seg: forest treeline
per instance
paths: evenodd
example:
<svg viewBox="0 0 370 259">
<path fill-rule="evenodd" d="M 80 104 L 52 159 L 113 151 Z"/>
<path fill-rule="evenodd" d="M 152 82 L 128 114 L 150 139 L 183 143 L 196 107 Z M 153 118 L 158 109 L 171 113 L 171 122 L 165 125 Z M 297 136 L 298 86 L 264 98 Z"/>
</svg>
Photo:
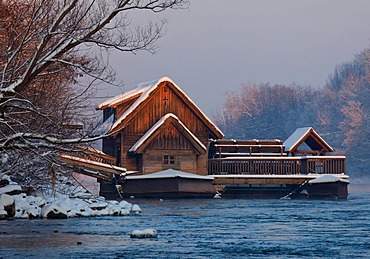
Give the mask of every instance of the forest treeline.
<svg viewBox="0 0 370 259">
<path fill-rule="evenodd" d="M 348 159 L 348 170 L 350 174 L 359 175 L 367 172 L 370 165 L 370 54 L 370 47 L 355 56 L 352 61 L 338 65 L 328 79 L 326 84 L 321 88 L 314 88 L 310 86 L 303 86 L 296 84 L 285 85 L 265 83 L 245 83 L 239 92 L 226 92 L 225 102 L 220 112 L 215 116 L 215 120 L 225 134 L 225 138 L 246 139 L 267 139 L 276 138 L 284 140 L 292 134 L 297 127 L 312 127 L 336 150 L 336 154 L 345 154 Z"/>
</svg>

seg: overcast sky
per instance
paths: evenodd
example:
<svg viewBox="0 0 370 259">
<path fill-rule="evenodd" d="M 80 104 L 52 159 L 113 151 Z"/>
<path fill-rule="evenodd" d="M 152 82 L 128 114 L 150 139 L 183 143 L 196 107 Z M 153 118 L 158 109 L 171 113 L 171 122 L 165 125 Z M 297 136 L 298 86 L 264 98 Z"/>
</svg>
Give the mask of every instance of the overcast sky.
<svg viewBox="0 0 370 259">
<path fill-rule="evenodd" d="M 210 116 L 223 105 L 225 91 L 239 91 L 242 83 L 249 82 L 277 83 L 288 84 L 295 82 L 302 85 L 322 86 L 337 65 L 352 59 L 355 54 L 370 46 L 370 0 L 234 0 L 230 1 L 212 0 L 192 0 L 189 10 L 167 11 L 159 16 L 168 19 L 166 36 L 158 41 L 159 52 L 154 55 L 142 52 L 136 55 L 116 53 L 110 57 L 111 64 L 126 85 L 121 89 L 113 88 L 106 92 L 107 95 L 115 95 L 133 88 L 139 83 L 167 76 L 177 83 L 206 114 Z M 154 15 L 154 20 L 160 17 Z"/>
</svg>

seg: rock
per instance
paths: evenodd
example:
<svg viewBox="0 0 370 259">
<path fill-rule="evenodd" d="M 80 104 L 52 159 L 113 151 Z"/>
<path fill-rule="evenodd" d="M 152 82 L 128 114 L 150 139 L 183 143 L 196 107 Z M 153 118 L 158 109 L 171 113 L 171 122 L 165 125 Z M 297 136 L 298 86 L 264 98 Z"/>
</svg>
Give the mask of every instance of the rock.
<svg viewBox="0 0 370 259">
<path fill-rule="evenodd" d="M 28 217 L 28 213 L 27 215 L 26 210 L 30 208 L 30 207 L 34 207 L 34 205 L 30 205 L 26 198 L 21 200 L 16 199 L 15 206 L 16 211 L 15 216 L 17 218 L 26 218 L 26 214 Z"/>
<path fill-rule="evenodd" d="M 137 213 L 135 214 L 141 213 L 141 208 L 138 206 L 140 205 L 134 204 L 131 209 L 132 214 L 133 213 Z"/>
<path fill-rule="evenodd" d="M 127 203 L 122 207 L 120 208 L 125 209 L 126 209 L 131 212 L 133 205 L 131 203 Z"/>
<path fill-rule="evenodd" d="M 21 193 L 22 191 L 21 186 L 20 186 L 16 184 L 10 184 L 6 186 L 0 188 L 0 194 L 16 195 Z"/>
<path fill-rule="evenodd" d="M 119 216 L 120 214 L 121 209 L 117 206 L 114 206 L 110 208 L 109 211 L 109 215 L 112 216 Z"/>
<path fill-rule="evenodd" d="M 46 200 L 41 197 L 35 197 L 35 205 L 36 205 L 41 208 L 46 205 Z"/>
<path fill-rule="evenodd" d="M 126 201 L 105 200 L 104 197 L 98 197 L 86 199 L 72 198 L 56 192 L 51 198 L 51 192 L 47 195 L 48 199 L 40 196 L 46 194 L 40 193 L 34 196 L 25 194 L 19 185 L 11 180 L 9 176 L 0 174 L 0 180 L 2 185 L 0 185 L 0 219 L 6 219 L 10 217 L 29 219 L 35 219 L 40 217 L 54 219 L 63 219 L 73 217 L 113 216 L 126 216 L 132 213 L 141 213 L 141 209 L 137 204 L 133 205 Z"/>
<path fill-rule="evenodd" d="M 120 211 L 120 215 L 123 216 L 128 216 L 130 213 L 130 211 L 126 209 L 121 209 Z"/>
<path fill-rule="evenodd" d="M 5 179 L 0 177 L 0 187 L 3 187 L 9 185 L 9 180 Z"/>
<path fill-rule="evenodd" d="M 71 202 L 69 198 L 67 196 L 66 198 L 62 198 L 57 200 L 52 204 L 54 204 L 58 206 L 63 210 L 66 211 L 70 211 L 71 209 Z"/>
<path fill-rule="evenodd" d="M 131 238 L 157 238 L 157 231 L 154 229 L 145 229 L 143 230 L 133 230 L 130 235 Z"/>
<path fill-rule="evenodd" d="M 3 187 L 10 184 L 12 182 L 10 177 L 8 175 L 4 174 L 1 174 L 0 172 L 0 187 Z"/>
<path fill-rule="evenodd" d="M 0 197 L 0 204 L 2 204 L 4 206 L 8 206 L 14 203 L 15 201 L 14 197 L 6 194 L 1 194 Z"/>
<path fill-rule="evenodd" d="M 108 208 L 105 208 L 101 210 L 91 210 L 94 211 L 96 214 L 96 216 L 107 216 L 109 215 L 109 211 Z"/>
<path fill-rule="evenodd" d="M 2 219 L 6 219 L 8 216 L 7 210 L 6 212 L 4 208 L 1 204 L 0 206 L 0 221 Z"/>
<path fill-rule="evenodd" d="M 102 210 L 106 208 L 107 208 L 108 204 L 109 203 L 103 202 L 94 202 L 90 204 L 89 207 L 93 210 Z"/>
<path fill-rule="evenodd" d="M 30 207 L 26 209 L 25 212 L 28 216 L 28 218 L 33 219 L 35 219 L 39 217 L 40 213 L 39 209 L 38 208 L 38 207 Z"/>
<path fill-rule="evenodd" d="M 14 217 L 15 213 L 15 201 L 14 197 L 6 194 L 1 194 L 0 197 L 0 206 L 2 205 L 4 210 L 7 212 L 8 217 Z"/>
<path fill-rule="evenodd" d="M 42 208 L 41 214 L 43 218 L 58 219 L 64 219 L 68 217 L 68 215 L 67 211 L 64 210 L 58 206 L 57 205 L 49 204 Z"/>
<path fill-rule="evenodd" d="M 27 197 L 28 196 L 24 193 L 21 193 L 17 195 L 12 196 L 15 198 L 16 202 L 21 201 L 25 201 Z"/>
</svg>

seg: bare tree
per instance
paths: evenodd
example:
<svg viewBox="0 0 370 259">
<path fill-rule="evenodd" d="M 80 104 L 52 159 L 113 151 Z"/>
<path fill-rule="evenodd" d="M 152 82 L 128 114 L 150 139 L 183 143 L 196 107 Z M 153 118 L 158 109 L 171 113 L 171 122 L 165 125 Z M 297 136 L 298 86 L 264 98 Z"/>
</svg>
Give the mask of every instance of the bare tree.
<svg viewBox="0 0 370 259">
<path fill-rule="evenodd" d="M 164 20 L 142 26 L 136 25 L 132 20 L 138 12 L 149 12 L 158 13 L 170 9 L 186 8 L 189 0 L 20 0 L 0 0 L 0 150 L 3 155 L 3 163 L 0 162 L 1 170 L 5 171 L 6 157 L 12 157 L 12 164 L 8 163 L 7 168 L 14 168 L 22 158 L 34 159 L 33 154 L 49 160 L 50 164 L 54 163 L 55 152 L 72 150 L 74 145 L 90 142 L 97 138 L 88 138 L 89 129 L 75 131 L 75 126 L 84 122 L 88 98 L 92 93 L 91 86 L 98 82 L 114 83 L 114 74 L 107 61 L 104 57 L 104 53 L 111 50 L 133 53 L 143 51 L 156 52 L 156 41 L 164 35 Z"/>
<path fill-rule="evenodd" d="M 44 77 L 57 72 L 61 67 L 64 75 L 67 70 L 71 71 L 72 77 L 77 75 L 88 76 L 94 79 L 109 80 L 110 73 L 106 65 L 100 63 L 99 57 L 92 52 L 98 48 L 106 50 L 111 49 L 129 52 L 135 52 L 142 50 L 155 52 L 155 41 L 163 35 L 163 21 L 157 24 L 151 23 L 144 27 L 133 27 L 130 23 L 128 14 L 140 10 L 149 10 L 155 12 L 161 12 L 169 8 L 181 8 L 188 3 L 183 0 L 148 0 L 142 1 L 114 0 L 72 0 L 68 1 L 56 0 L 24 0 L 19 5 L 19 1 L 1 1 L 2 9 L 7 6 L 10 13 L 23 14 L 23 18 L 13 25 L 18 30 L 11 30 L 11 37 L 7 37 L 7 41 L 3 42 L 1 58 L 0 103 L 1 127 L 10 129 L 0 138 L 0 149 L 5 150 L 9 149 L 57 146 L 83 140 L 73 140 L 58 136 L 53 136 L 53 131 L 49 134 L 16 130 L 9 122 L 8 110 L 15 107 L 20 109 L 37 113 L 43 113 L 21 94 L 28 89 L 36 82 Z M 3 26 L 8 22 L 2 21 Z"/>
</svg>

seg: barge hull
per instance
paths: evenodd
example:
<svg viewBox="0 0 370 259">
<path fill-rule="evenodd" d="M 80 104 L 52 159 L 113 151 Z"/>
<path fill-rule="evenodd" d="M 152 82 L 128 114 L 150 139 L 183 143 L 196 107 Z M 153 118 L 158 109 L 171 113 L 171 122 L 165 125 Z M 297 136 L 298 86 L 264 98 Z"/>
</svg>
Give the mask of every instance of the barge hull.
<svg viewBox="0 0 370 259">
<path fill-rule="evenodd" d="M 215 178 L 214 183 L 218 192 L 222 193 L 222 197 L 229 198 L 281 198 L 304 199 L 308 198 L 313 199 L 346 199 L 348 195 L 348 185 L 349 183 L 347 175 L 337 175 L 339 180 L 334 182 L 320 183 L 310 183 L 310 181 L 321 176 L 322 175 L 312 174 L 310 175 L 281 175 L 277 176 L 271 175 L 236 175 L 214 176 Z"/>
</svg>

